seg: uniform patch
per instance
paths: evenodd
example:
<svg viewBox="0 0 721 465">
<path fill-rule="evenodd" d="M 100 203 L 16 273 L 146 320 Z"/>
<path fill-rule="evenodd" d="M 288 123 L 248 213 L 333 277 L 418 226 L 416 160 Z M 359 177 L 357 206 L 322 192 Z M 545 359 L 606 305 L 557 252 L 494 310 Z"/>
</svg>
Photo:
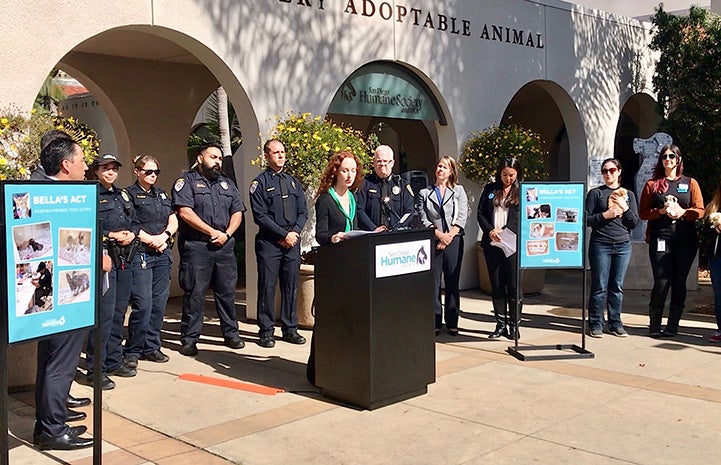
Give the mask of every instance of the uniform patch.
<svg viewBox="0 0 721 465">
<path fill-rule="evenodd" d="M 259 184 L 260 183 L 256 180 L 253 180 L 249 188 L 250 194 L 253 194 L 256 190 Z"/>
<path fill-rule="evenodd" d="M 121 196 L 125 202 L 130 202 L 130 199 L 126 191 L 124 190 L 121 191 Z"/>
<path fill-rule="evenodd" d="M 184 178 L 180 178 L 176 180 L 174 187 L 175 191 L 178 192 L 184 188 L 185 182 Z"/>
<path fill-rule="evenodd" d="M 228 188 L 228 185 L 226 181 L 221 181 L 220 186 L 225 190 L 229 189 Z"/>
<path fill-rule="evenodd" d="M 392 191 L 393 195 L 399 195 L 401 191 L 400 187 L 396 185 L 395 184 L 392 188 Z"/>
</svg>

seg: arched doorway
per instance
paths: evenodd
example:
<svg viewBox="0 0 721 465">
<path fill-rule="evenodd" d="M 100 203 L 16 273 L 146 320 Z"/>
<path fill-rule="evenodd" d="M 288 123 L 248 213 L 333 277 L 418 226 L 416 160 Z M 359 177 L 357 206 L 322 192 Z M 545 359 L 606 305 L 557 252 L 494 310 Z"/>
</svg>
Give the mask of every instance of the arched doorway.
<svg viewBox="0 0 721 465">
<path fill-rule="evenodd" d="M 384 61 L 376 61 L 365 65 L 353 72 L 343 83 L 337 91 L 329 107 L 328 116 L 336 122 L 356 128 L 367 134 L 376 134 L 381 144 L 390 145 L 394 150 L 397 161 L 394 170 L 399 173 L 414 171 L 423 171 L 431 180 L 439 152 L 439 128 L 447 126 L 445 114 L 435 93 L 420 74 L 396 62 Z"/>
<path fill-rule="evenodd" d="M 539 133 L 545 143 L 545 147 L 549 154 L 546 165 L 550 181 L 585 180 L 587 171 L 587 158 L 586 140 L 578 110 L 566 91 L 557 84 L 550 81 L 533 81 L 521 87 L 511 100 L 504 112 L 501 123 L 515 123 Z"/>
</svg>

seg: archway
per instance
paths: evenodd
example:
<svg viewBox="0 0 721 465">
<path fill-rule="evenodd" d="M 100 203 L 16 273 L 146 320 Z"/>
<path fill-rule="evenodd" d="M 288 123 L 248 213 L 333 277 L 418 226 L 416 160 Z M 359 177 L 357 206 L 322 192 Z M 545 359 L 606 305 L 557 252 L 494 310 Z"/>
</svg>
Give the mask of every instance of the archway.
<svg viewBox="0 0 721 465">
<path fill-rule="evenodd" d="M 515 123 L 532 130 L 541 135 L 549 155 L 545 165 L 550 179 L 555 181 L 585 180 L 587 171 L 587 152 L 585 135 L 578 110 L 567 92 L 553 81 L 532 81 L 520 88 L 510 101 L 504 112 L 501 123 Z"/>
</svg>

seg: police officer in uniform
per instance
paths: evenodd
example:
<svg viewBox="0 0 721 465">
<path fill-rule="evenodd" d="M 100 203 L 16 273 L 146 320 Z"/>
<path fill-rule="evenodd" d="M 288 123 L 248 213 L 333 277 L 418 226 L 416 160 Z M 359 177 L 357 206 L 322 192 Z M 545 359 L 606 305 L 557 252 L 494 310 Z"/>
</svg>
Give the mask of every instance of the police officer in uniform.
<svg viewBox="0 0 721 465">
<path fill-rule="evenodd" d="M 357 195 L 357 205 L 358 225 L 360 229 L 371 231 L 379 231 L 390 230 L 401 227 L 408 227 L 413 219 L 414 207 L 414 195 L 409 184 L 403 182 L 399 175 L 393 175 L 394 157 L 393 150 L 388 145 L 381 145 L 375 151 L 373 159 L 374 172 L 366 177 Z"/>
<path fill-rule="evenodd" d="M 135 210 L 134 226 L 138 229 L 139 248 L 132 262 L 133 286 L 131 297 L 132 309 L 128 322 L 128 336 L 124 349 L 124 362 L 128 367 L 136 368 L 140 359 L 158 363 L 168 362 L 169 357 L 161 351 L 161 333 L 164 314 L 170 290 L 170 273 L 172 262 L 171 249 L 178 226 L 178 220 L 172 208 L 170 196 L 156 185 L 160 172 L 158 161 L 155 157 L 148 155 L 134 157 L 134 173 L 138 180 L 126 189 L 132 200 Z"/>
<path fill-rule="evenodd" d="M 243 213 L 246 209 L 239 192 L 233 182 L 222 174 L 222 147 L 218 144 L 206 144 L 198 147 L 197 168 L 188 171 L 176 181 L 172 193 L 172 204 L 179 218 L 180 284 L 184 291 L 181 327 L 181 355 L 192 356 L 198 354 L 197 343 L 202 330 L 205 302 L 205 294 L 212 280 L 216 309 L 226 346 L 235 349 L 244 348 L 244 342 L 239 336 L 234 297 L 237 280 L 237 266 L 234 250 L 234 233 L 240 227 Z"/>
<path fill-rule="evenodd" d="M 99 351 L 94 346 L 94 330 L 90 331 L 86 348 L 87 380 L 88 384 L 93 385 L 94 359 L 96 355 L 100 356 L 103 374 L 101 381 L 103 390 L 114 389 L 115 383 L 107 376 L 132 377 L 137 374 L 135 369 L 124 365 L 122 354 L 123 326 L 132 288 L 132 273 L 130 265 L 138 243 L 133 227 L 134 210 L 130 197 L 126 191 L 114 185 L 121 164 L 115 155 L 105 154 L 95 160 L 91 168 L 93 175 L 100 183 L 98 196 L 99 200 L 98 215 L 101 220 L 103 252 L 111 258 L 112 266 L 107 278 L 108 288 L 101 296 L 100 309 L 100 316 L 102 320 L 101 347 Z"/>
<path fill-rule="evenodd" d="M 79 436 L 87 431 L 87 427 L 83 425 L 71 427 L 65 423 L 70 420 L 67 407 L 70 389 L 76 370 L 86 331 L 64 332 L 38 341 L 35 396 L 36 404 L 36 418 L 32 441 L 43 449 L 73 450 L 92 446 L 94 440 Z M 41 163 L 44 168 L 40 174 L 33 173 L 33 179 L 38 180 L 71 181 L 82 181 L 87 169 L 82 148 L 68 137 L 61 137 L 46 143 L 41 152 Z M 83 399 L 82 406 L 90 403 L 89 399 Z M 86 416 L 81 412 L 72 412 L 81 415 L 80 420 Z M 71 399 L 75 401 L 82 399 Z"/>
<path fill-rule="evenodd" d="M 283 340 L 295 344 L 304 344 L 306 339 L 297 332 L 298 323 L 296 306 L 300 261 L 300 233 L 307 219 L 307 210 L 304 192 L 298 179 L 282 171 L 286 160 L 285 148 L 279 140 L 268 140 L 264 145 L 264 152 L 268 167 L 250 185 L 250 200 L 254 221 L 260 227 L 255 239 L 255 246 L 258 274 L 258 291 L 257 318 L 259 329 L 259 345 L 269 348 L 275 346 L 274 333 L 275 316 L 274 311 L 275 288 L 279 277 L 281 293 L 281 325 Z"/>
</svg>

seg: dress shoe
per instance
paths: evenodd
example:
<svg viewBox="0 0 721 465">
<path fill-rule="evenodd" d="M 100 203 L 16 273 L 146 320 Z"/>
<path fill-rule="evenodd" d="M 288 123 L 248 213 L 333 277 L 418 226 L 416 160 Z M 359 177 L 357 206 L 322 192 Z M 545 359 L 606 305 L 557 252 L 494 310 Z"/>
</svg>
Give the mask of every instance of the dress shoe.
<svg viewBox="0 0 721 465">
<path fill-rule="evenodd" d="M 66 422 L 72 422 L 84 420 L 87 416 L 85 412 L 81 412 L 68 409 L 67 412 Z"/>
<path fill-rule="evenodd" d="M 91 399 L 89 398 L 76 398 L 70 395 L 69 394 L 68 399 L 66 404 L 68 408 L 77 408 L 89 405 L 91 403 Z"/>
<path fill-rule="evenodd" d="M 137 370 L 133 368 L 128 367 L 122 364 L 116 368 L 107 372 L 107 374 L 111 376 L 124 377 L 133 377 L 137 375 Z"/>
<path fill-rule="evenodd" d="M 507 334 L 506 326 L 504 325 L 496 325 L 496 327 L 494 331 L 487 337 L 490 339 L 497 339 L 506 334 Z"/>
<path fill-rule="evenodd" d="M 237 336 L 230 338 L 225 338 L 224 343 L 224 345 L 232 349 L 240 349 L 244 347 L 245 345 L 244 341 L 243 341 L 240 337 Z"/>
<path fill-rule="evenodd" d="M 159 350 L 156 350 L 148 354 L 143 354 L 142 359 L 145 360 L 158 363 L 164 363 L 169 361 L 170 357 L 163 353 Z"/>
<path fill-rule="evenodd" d="M 139 355 L 134 353 L 130 353 L 132 354 L 128 354 L 123 357 L 123 363 L 126 367 L 130 368 L 135 369 L 138 367 Z"/>
<path fill-rule="evenodd" d="M 448 335 L 452 337 L 456 337 L 460 334 L 459 333 L 458 329 L 448 329 Z"/>
<path fill-rule="evenodd" d="M 306 343 L 306 339 L 302 336 L 296 332 L 292 332 L 294 333 L 287 333 L 283 335 L 282 340 L 290 343 L 293 344 L 301 345 Z"/>
<path fill-rule="evenodd" d="M 115 388 L 115 383 L 109 378 L 105 375 L 103 375 L 101 382 L 101 389 L 104 390 L 111 390 Z M 86 381 L 89 386 L 94 387 L 94 380 L 92 375 L 90 375 L 86 377 Z"/>
<path fill-rule="evenodd" d="M 188 356 L 194 356 L 198 354 L 198 350 L 197 345 L 195 342 L 189 342 L 184 344 L 183 344 L 180 349 L 180 353 L 183 355 Z"/>
<path fill-rule="evenodd" d="M 69 426 L 69 430 L 68 435 L 75 438 L 83 434 L 87 431 L 87 427 L 83 425 L 77 426 Z M 33 436 L 33 444 L 39 445 L 40 439 L 40 433 L 35 433 L 34 431 Z"/>
<path fill-rule="evenodd" d="M 38 443 L 40 450 L 47 450 L 54 449 L 57 450 L 74 450 L 89 447 L 93 445 L 93 439 L 90 438 L 74 437 L 67 433 L 61 436 L 55 437 L 48 436 L 44 434 L 40 435 Z"/>
<path fill-rule="evenodd" d="M 268 333 L 266 334 L 261 334 L 260 337 L 258 344 L 262 347 L 267 348 L 273 348 L 275 345 L 275 341 L 274 337 L 272 333 Z"/>
</svg>

